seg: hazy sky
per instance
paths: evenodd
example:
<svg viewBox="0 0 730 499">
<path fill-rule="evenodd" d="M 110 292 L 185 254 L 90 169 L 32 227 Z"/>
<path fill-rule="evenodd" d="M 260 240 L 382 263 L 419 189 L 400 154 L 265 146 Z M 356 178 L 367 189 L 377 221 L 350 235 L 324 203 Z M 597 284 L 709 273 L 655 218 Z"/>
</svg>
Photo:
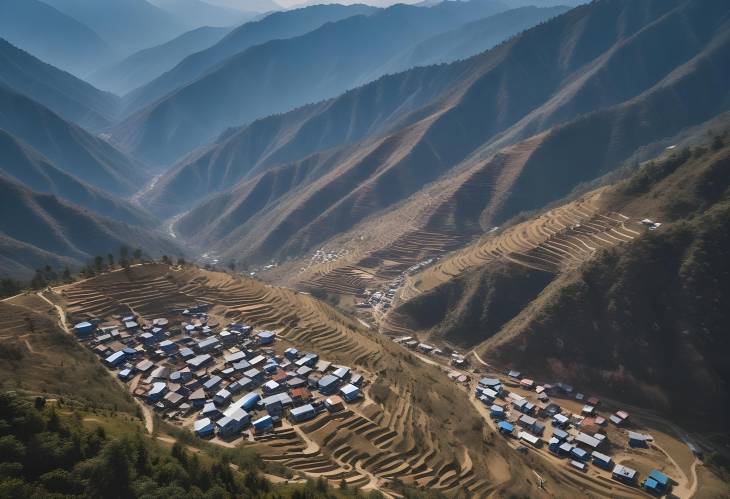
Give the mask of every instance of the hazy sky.
<svg viewBox="0 0 730 499">
<path fill-rule="evenodd" d="M 233 7 L 246 11 L 256 11 L 269 10 L 273 8 L 272 1 L 284 8 L 288 8 L 310 4 L 337 3 L 345 4 L 364 3 L 372 5 L 383 6 L 391 5 L 395 3 L 416 3 L 422 0 L 206 0 L 208 3 Z"/>
</svg>

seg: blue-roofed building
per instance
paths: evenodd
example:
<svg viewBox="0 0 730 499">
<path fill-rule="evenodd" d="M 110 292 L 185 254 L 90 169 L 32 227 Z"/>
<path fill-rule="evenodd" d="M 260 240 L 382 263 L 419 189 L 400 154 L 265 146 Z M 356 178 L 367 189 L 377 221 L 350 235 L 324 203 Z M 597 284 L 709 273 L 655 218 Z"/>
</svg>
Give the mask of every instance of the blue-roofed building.
<svg viewBox="0 0 730 499">
<path fill-rule="evenodd" d="M 512 434 L 514 430 L 514 426 L 511 424 L 505 421 L 501 421 L 496 425 L 498 426 L 498 430 L 503 434 L 510 435 Z"/>
<path fill-rule="evenodd" d="M 74 333 L 77 337 L 82 338 L 87 338 L 93 334 L 96 330 L 96 326 L 90 322 L 85 321 L 75 325 L 73 329 L 74 329 Z"/>
<path fill-rule="evenodd" d="M 251 379 L 253 383 L 257 385 L 261 383 L 263 380 L 263 373 L 257 369 L 255 368 L 251 368 L 243 373 L 245 377 Z"/>
<path fill-rule="evenodd" d="M 293 361 L 299 357 L 299 353 L 297 349 L 292 347 L 290 347 L 285 350 L 284 354 L 286 358 Z"/>
<path fill-rule="evenodd" d="M 599 467 L 607 470 L 611 470 L 613 466 L 613 462 L 611 457 L 596 451 L 593 451 L 591 455 L 593 464 Z"/>
<path fill-rule="evenodd" d="M 272 394 L 282 390 L 282 385 L 273 380 L 268 381 L 262 385 L 262 391 L 266 394 Z"/>
<path fill-rule="evenodd" d="M 324 375 L 319 381 L 317 386 L 320 392 L 324 395 L 328 395 L 332 394 L 336 392 L 338 388 L 340 383 L 340 379 L 333 375 Z"/>
<path fill-rule="evenodd" d="M 104 359 L 104 363 L 109 367 L 115 367 L 122 363 L 125 359 L 125 355 L 123 351 L 119 351 L 110 355 Z"/>
<path fill-rule="evenodd" d="M 241 361 L 246 359 L 246 353 L 242 351 L 231 353 L 224 355 L 224 362 L 228 364 L 235 364 Z"/>
<path fill-rule="evenodd" d="M 218 428 L 218 434 L 223 438 L 234 436 L 240 432 L 250 421 L 250 417 L 243 409 L 236 408 L 225 411 L 223 417 L 215 424 Z"/>
<path fill-rule="evenodd" d="M 195 421 L 194 426 L 194 432 L 198 437 L 205 438 L 213 436 L 215 430 L 215 426 L 212 421 L 208 418 L 204 418 Z"/>
<path fill-rule="evenodd" d="M 210 392 L 218 389 L 219 386 L 222 382 L 222 377 L 215 375 L 209 378 L 208 380 L 203 383 L 203 388 L 206 392 Z"/>
<path fill-rule="evenodd" d="M 493 404 L 490 408 L 490 414 L 493 419 L 501 419 L 505 417 L 505 412 L 504 408 L 498 405 Z"/>
<path fill-rule="evenodd" d="M 561 429 L 557 428 L 555 428 L 554 430 L 553 428 L 552 436 L 558 439 L 558 440 L 563 441 L 567 439 L 569 435 L 567 432 Z"/>
<path fill-rule="evenodd" d="M 303 357 L 297 360 L 296 363 L 299 367 L 304 365 L 312 367 L 318 363 L 319 357 L 317 354 L 311 353 L 306 353 Z"/>
<path fill-rule="evenodd" d="M 566 456 L 569 455 L 574 447 L 573 445 L 567 442 L 564 442 L 558 446 L 558 455 L 562 457 L 562 456 Z"/>
<path fill-rule="evenodd" d="M 202 416 L 209 418 L 213 420 L 216 420 L 222 417 L 222 413 L 220 411 L 213 402 L 207 402 L 204 406 L 201 412 Z"/>
<path fill-rule="evenodd" d="M 522 376 L 520 371 L 514 370 L 512 370 L 508 372 L 508 376 L 513 379 L 519 380 Z"/>
<path fill-rule="evenodd" d="M 632 447 L 637 448 L 637 447 L 644 448 L 648 447 L 648 442 L 653 438 L 648 435 L 643 434 L 631 431 L 628 432 L 629 445 Z"/>
<path fill-rule="evenodd" d="M 167 387 L 166 383 L 162 382 L 155 382 L 147 393 L 147 403 L 152 404 L 157 402 L 161 400 L 167 392 Z"/>
<path fill-rule="evenodd" d="M 200 353 L 209 353 L 216 349 L 220 347 L 220 342 L 216 336 L 213 336 L 200 341 L 196 344 L 195 349 Z"/>
<path fill-rule="evenodd" d="M 190 369 L 195 371 L 212 362 L 213 360 L 212 356 L 208 354 L 204 354 L 193 357 L 185 362 L 190 368 Z"/>
<path fill-rule="evenodd" d="M 332 373 L 332 374 L 342 380 L 346 379 L 349 375 L 351 370 L 347 367 L 343 366 L 338 368 Z"/>
<path fill-rule="evenodd" d="M 134 349 L 129 347 L 125 347 L 122 351 L 124 352 L 125 356 L 129 359 L 134 359 L 138 354 L 139 356 L 140 352 Z"/>
<path fill-rule="evenodd" d="M 290 410 L 290 417 L 291 421 L 296 423 L 305 421 L 313 418 L 316 416 L 316 412 L 314 408 L 311 404 L 307 404 L 302 406 L 294 408 Z"/>
<path fill-rule="evenodd" d="M 262 331 L 257 334 L 259 344 L 264 345 L 272 344 L 273 343 L 275 338 L 275 334 L 271 331 Z"/>
<path fill-rule="evenodd" d="M 245 410 L 246 411 L 252 410 L 261 399 L 260 395 L 255 392 L 250 392 L 242 397 L 238 400 L 232 404 Z"/>
<path fill-rule="evenodd" d="M 291 406 L 293 402 L 290 396 L 286 393 L 280 393 L 278 394 L 272 395 L 261 400 L 261 403 L 269 414 L 273 416 L 278 416 L 283 413 L 284 407 Z"/>
<path fill-rule="evenodd" d="M 175 352 L 178 348 L 177 344 L 169 340 L 164 340 L 158 345 L 159 349 L 168 354 Z"/>
<path fill-rule="evenodd" d="M 250 369 L 251 367 L 250 363 L 245 360 L 241 360 L 232 364 L 233 369 L 237 372 L 244 372 Z"/>
<path fill-rule="evenodd" d="M 490 388 L 498 393 L 502 391 L 501 383 L 498 379 L 492 378 L 485 378 L 480 379 L 478 385 L 483 388 Z"/>
<path fill-rule="evenodd" d="M 354 385 L 350 384 L 347 384 L 340 389 L 340 393 L 345 401 L 350 402 L 354 401 L 360 397 L 360 389 Z"/>
<path fill-rule="evenodd" d="M 132 378 L 133 374 L 131 370 L 132 369 L 126 368 L 121 370 L 118 374 L 118 378 L 123 381 L 127 381 Z"/>
<path fill-rule="evenodd" d="M 583 461 L 587 460 L 589 458 L 589 454 L 584 450 L 578 447 L 573 447 L 571 450 L 570 455 L 575 458 L 580 460 Z"/>
<path fill-rule="evenodd" d="M 266 415 L 254 421 L 253 420 L 252 425 L 256 433 L 260 434 L 270 430 L 273 426 L 273 419 L 270 415 Z"/>
<path fill-rule="evenodd" d="M 556 414 L 552 419 L 552 425 L 555 427 L 563 429 L 567 427 L 570 421 L 570 419 L 566 416 L 562 414 Z"/>
<path fill-rule="evenodd" d="M 642 485 L 644 489 L 653 494 L 660 495 L 668 492 L 670 485 L 670 480 L 668 476 L 661 472 L 655 469 L 653 469 L 649 474 L 647 478 Z"/>
<path fill-rule="evenodd" d="M 213 400 L 215 404 L 220 405 L 227 404 L 230 400 L 233 394 L 229 390 L 225 389 L 220 389 L 215 395 Z"/>
<path fill-rule="evenodd" d="M 358 387 L 361 387 L 363 382 L 363 377 L 362 375 L 357 373 L 353 373 L 350 378 L 350 383 Z"/>
<path fill-rule="evenodd" d="M 555 437 L 551 437 L 548 443 L 548 450 L 554 453 L 554 454 L 558 454 L 559 452 L 559 447 L 561 443 L 559 439 Z"/>
</svg>

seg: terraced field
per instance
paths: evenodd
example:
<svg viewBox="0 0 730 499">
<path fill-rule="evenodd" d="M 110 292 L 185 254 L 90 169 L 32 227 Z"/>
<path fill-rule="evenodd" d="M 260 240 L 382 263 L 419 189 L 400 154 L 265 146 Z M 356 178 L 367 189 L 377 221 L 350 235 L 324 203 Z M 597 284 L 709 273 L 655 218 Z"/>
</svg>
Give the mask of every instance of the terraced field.
<svg viewBox="0 0 730 499">
<path fill-rule="evenodd" d="M 432 366 L 422 364 L 408 352 L 383 337 L 367 332 L 354 321 L 308 295 L 266 285 L 256 281 L 192 268 L 176 271 L 166 266 L 151 264 L 111 273 L 57 289 L 48 297 L 60 301 L 74 317 L 97 317 L 110 320 L 113 315 L 134 311 L 149 320 L 174 308 L 199 303 L 211 303 L 210 317 L 222 323 L 236 321 L 276 331 L 282 344 L 315 351 L 328 360 L 355 368 L 368 379 L 364 400 L 340 413 L 324 414 L 307 423 L 291 427 L 287 422 L 273 433 L 259 437 L 252 443 L 267 460 L 279 462 L 296 471 L 337 481 L 344 480 L 353 485 L 387 488 L 388 481 L 396 477 L 407 483 L 426 486 L 450 493 L 468 491 L 469 497 L 479 497 L 496 483 L 486 464 L 487 452 L 501 452 L 501 445 L 485 447 L 485 431 L 475 418 L 464 418 L 470 404 L 466 394 L 455 393 L 444 373 Z"/>
<path fill-rule="evenodd" d="M 394 278 L 413 265 L 430 258 L 442 256 L 464 246 L 489 227 L 494 214 L 504 201 L 508 192 L 530 155 L 544 139 L 544 135 L 538 135 L 515 146 L 505 149 L 483 161 L 477 161 L 464 171 L 437 183 L 412 198 L 397 209 L 368 221 L 358 229 L 340 239 L 348 250 L 346 257 L 333 264 L 309 267 L 297 278 L 287 283 L 306 290 L 318 289 L 329 293 L 359 295 L 365 288 L 373 288 Z"/>
<path fill-rule="evenodd" d="M 132 412 L 135 406 L 131 399 L 115 384 L 95 357 L 59 326 L 56 311 L 51 305 L 35 294 L 16 296 L 9 300 L 0 302 L 0 388 L 53 398 L 63 397 L 68 403 L 93 404 L 97 407 L 115 407 L 119 410 Z"/>
<path fill-rule="evenodd" d="M 415 294 L 429 289 L 472 268 L 497 260 L 506 260 L 535 269 L 557 273 L 577 266 L 599 250 L 632 240 L 642 232 L 637 220 L 632 220 L 622 214 L 605 209 L 601 204 L 601 189 L 575 201 L 550 210 L 536 218 L 484 237 L 479 241 L 443 259 L 436 265 L 411 278 L 409 286 L 404 286 L 404 293 L 399 297 L 405 301 Z"/>
</svg>

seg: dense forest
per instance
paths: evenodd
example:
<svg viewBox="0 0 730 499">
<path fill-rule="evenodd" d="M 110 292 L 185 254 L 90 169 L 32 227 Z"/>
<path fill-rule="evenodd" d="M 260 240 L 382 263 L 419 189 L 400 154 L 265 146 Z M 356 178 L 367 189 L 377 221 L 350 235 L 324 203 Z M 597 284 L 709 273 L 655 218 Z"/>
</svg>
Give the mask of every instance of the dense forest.
<svg viewBox="0 0 730 499">
<path fill-rule="evenodd" d="M 0 497 L 8 499 L 23 498 L 147 498 L 201 498 L 220 499 L 234 497 L 295 499 L 380 498 L 381 494 L 375 491 L 367 493 L 345 486 L 333 487 L 323 480 L 313 480 L 293 485 L 274 485 L 262 476 L 259 469 L 263 464 L 254 454 L 239 451 L 217 455 L 201 453 L 179 441 L 168 450 L 151 442 L 145 434 L 138 433 L 116 438 L 107 435 L 102 426 L 92 430 L 85 429 L 80 414 L 61 415 L 66 411 L 40 397 L 34 400 L 24 398 L 14 392 L 0 393 Z M 419 498 L 438 497 L 434 494 L 403 488 L 404 497 Z"/>
</svg>

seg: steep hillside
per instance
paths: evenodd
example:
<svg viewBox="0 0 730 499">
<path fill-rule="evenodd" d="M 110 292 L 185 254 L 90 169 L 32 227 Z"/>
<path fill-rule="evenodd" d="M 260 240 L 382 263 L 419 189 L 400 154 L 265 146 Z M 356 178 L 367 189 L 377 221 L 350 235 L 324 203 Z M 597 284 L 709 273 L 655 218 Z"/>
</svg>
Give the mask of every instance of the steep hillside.
<svg viewBox="0 0 730 499">
<path fill-rule="evenodd" d="M 415 355 L 309 296 L 286 289 L 265 285 L 257 281 L 188 267 L 174 270 L 164 265 L 142 265 L 54 289 L 48 296 L 75 318 L 92 317 L 110 318 L 132 308 L 145 318 L 169 314 L 169 309 L 196 303 L 210 303 L 209 316 L 221 324 L 235 321 L 277 331 L 276 351 L 289 346 L 316 353 L 323 359 L 351 367 L 366 378 L 363 400 L 337 413 L 325 413 L 308 422 L 290 427 L 286 424 L 265 437 L 257 436 L 250 444 L 266 461 L 280 463 L 308 477 L 321 477 L 336 483 L 343 481 L 352 488 L 370 483 L 387 493 L 399 482 L 446 495 L 487 496 L 491 491 L 504 489 L 526 494 L 532 488 L 526 481 L 525 457 L 509 448 L 506 440 L 500 437 L 483 421 L 467 391 L 455 386 L 438 367 L 420 361 Z M 547 468 L 544 463 L 531 461 L 530 468 L 555 477 L 553 492 L 564 497 L 576 495 L 581 484 L 560 478 L 569 474 Z M 173 422 L 183 431 L 189 431 L 190 421 Z"/>
<path fill-rule="evenodd" d="M 255 45 L 261 44 L 271 40 L 284 39 L 302 35 L 329 22 L 334 22 L 351 16 L 370 13 L 375 9 L 362 5 L 345 6 L 337 5 L 316 5 L 313 6 L 270 14 L 259 20 L 243 24 L 215 45 L 187 57 L 169 71 L 125 97 L 125 103 L 129 112 L 137 110 L 149 104 L 197 79 L 226 59 Z"/>
<path fill-rule="evenodd" d="M 507 39 L 527 29 L 569 10 L 567 6 L 541 7 L 527 6 L 498 13 L 482 19 L 468 23 L 454 30 L 439 34 L 419 43 L 400 56 L 390 64 L 394 71 L 416 66 L 444 63 L 467 58 L 488 50 Z"/>
<path fill-rule="evenodd" d="M 726 333 L 728 284 L 727 247 L 730 235 L 730 150 L 724 149 L 684 161 L 668 161 L 648 166 L 634 178 L 620 185 L 616 194 L 617 202 L 625 202 L 625 211 L 645 213 L 664 223 L 661 228 L 631 243 L 600 254 L 578 270 L 558 280 L 499 333 L 479 348 L 480 352 L 499 362 L 517 365 L 526 363 L 546 374 L 560 374 L 573 380 L 600 383 L 606 390 L 662 410 L 670 410 L 680 418 L 702 418 L 708 426 L 724 423 L 723 413 L 730 407 L 730 397 L 727 391 L 730 374 L 726 360 L 728 341 Z M 703 404 L 687 404 L 687 399 L 702 396 Z"/>
<path fill-rule="evenodd" d="M 585 210 L 587 205 L 573 202 L 479 242 L 413 277 L 413 285 L 421 290 L 389 314 L 383 326 L 400 334 L 408 330 L 477 350 L 480 357 L 501 366 L 523 368 L 548 379 L 554 377 L 595 389 L 641 406 L 672 412 L 679 419 L 702 417 L 709 424 L 719 424 L 730 400 L 726 388 L 730 374 L 723 359 L 728 347 L 724 325 L 729 317 L 721 304 L 726 300 L 728 270 L 724 255 L 730 232 L 730 148 L 718 138 L 710 148 L 700 147 L 647 164 L 627 179 L 590 197 L 606 221 L 610 211 L 626 217 L 627 228 L 586 237 L 598 222 L 598 218 L 571 225 L 572 237 L 557 232 L 535 247 L 541 233 L 549 234 L 544 221 L 563 222 Z M 597 247 L 583 254 L 580 267 L 540 268 L 545 259 L 565 259 L 569 253 L 576 254 L 584 243 Z M 639 221 L 647 216 L 663 224 L 653 232 L 642 229 Z M 687 399 L 700 395 L 705 404 L 686 404 Z M 532 248 L 515 249 L 533 238 Z M 622 237 L 631 226 L 637 237 Z M 514 241 L 511 250 L 505 242 Z"/>
<path fill-rule="evenodd" d="M 62 263 L 70 265 L 84 265 L 95 256 L 115 252 L 122 246 L 141 248 L 150 255 L 157 257 L 164 253 L 172 255 L 180 253 L 178 248 L 171 242 L 154 232 L 94 215 L 74 205 L 68 204 L 51 195 L 34 192 L 4 176 L 0 176 L 0 205 L 3 216 L 0 222 L 0 251 L 0 275 L 28 278 L 36 269 L 49 265 L 55 266 Z"/>
<path fill-rule="evenodd" d="M 164 175 L 147 197 L 146 202 L 170 215 L 176 206 L 188 208 L 191 199 L 195 200 L 251 177 L 268 166 L 284 164 L 315 152 L 358 142 L 398 126 L 398 120 L 431 100 L 469 75 L 469 68 L 464 65 L 452 65 L 447 72 L 439 67 L 417 68 L 401 75 L 386 76 L 372 83 L 347 92 L 337 98 L 300 108 L 290 112 L 261 119 L 243 127 L 226 132 L 208 147 L 185 158 Z M 491 46 L 507 37 L 507 32 L 516 33 L 515 21 L 521 26 L 537 24 L 535 17 L 550 17 L 554 10 L 527 8 L 496 14 L 474 24 L 466 24 L 463 31 L 470 36 L 481 33 Z M 494 21 L 505 15 L 514 22 L 495 32 Z M 185 189 L 189 195 L 183 206 L 182 200 L 171 194 L 180 189 Z M 462 31 L 456 30 L 454 36 L 460 35 Z M 435 44 L 431 48 L 443 46 Z"/>
<path fill-rule="evenodd" d="M 159 44 L 178 36 L 185 31 L 202 25 L 188 26 L 174 15 L 153 5 L 145 0 L 107 0 L 103 2 L 92 0 L 45 0 L 46 3 L 89 27 L 97 33 L 103 36 L 105 40 L 119 56 L 125 56 L 145 48 Z"/>
<path fill-rule="evenodd" d="M 93 136 L 78 126 L 62 118 L 47 108 L 25 96 L 14 91 L 0 83 L 0 127 L 37 150 L 63 171 L 76 177 L 91 185 L 122 196 L 129 195 L 141 188 L 149 175 L 144 166 L 127 156 L 99 137 Z"/>
<path fill-rule="evenodd" d="M 0 173 L 15 180 L 32 190 L 57 196 L 64 200 L 89 210 L 94 213 L 102 215 L 134 225 L 149 227 L 156 225 L 154 218 L 148 213 L 126 201 L 91 186 L 58 168 L 42 155 L 26 144 L 0 129 Z"/>
<path fill-rule="evenodd" d="M 84 406 L 88 404 L 107 409 L 116 408 L 132 415 L 136 407 L 134 403 L 104 370 L 96 357 L 83 347 L 66 331 L 59 324 L 58 312 L 52 305 L 35 295 L 19 296 L 0 304 L 0 355 L 4 361 L 0 365 L 2 391 L 16 390 L 26 396 L 43 396 L 49 398 L 62 398 L 70 405 Z"/>
<path fill-rule="evenodd" d="M 89 84 L 34 57 L 0 38 L 0 81 L 17 92 L 22 93 L 42 104 L 67 119 L 87 128 L 98 129 L 110 124 L 118 110 L 119 103 L 116 96 L 100 91 Z"/>
<path fill-rule="evenodd" d="M 180 220 L 182 233 L 207 248 L 219 248 L 221 257 L 262 261 L 299 256 L 397 204 L 415 211 L 402 212 L 402 218 L 417 222 L 415 229 L 445 237 L 476 235 L 526 209 L 534 209 L 568 194 L 577 185 L 602 175 L 644 145 L 670 137 L 713 118 L 727 109 L 729 76 L 726 61 L 730 45 L 727 3 L 718 1 L 634 2 L 614 0 L 585 5 L 535 28 L 485 54 L 455 65 L 441 66 L 444 71 L 465 70 L 458 83 L 423 107 L 401 118 L 396 130 L 358 144 L 311 155 L 244 181 L 232 190 L 210 199 Z M 388 244 L 414 226 L 411 222 L 391 228 L 351 232 L 352 241 L 382 236 Z M 650 72 L 608 70 L 629 57 L 651 60 Z M 670 31 L 677 51 L 656 42 Z M 542 132 L 518 142 L 527 131 Z M 281 176 L 286 182 L 267 183 Z M 403 262 L 403 269 L 417 262 Z M 435 202 L 420 202 L 424 197 Z"/>
<path fill-rule="evenodd" d="M 113 55 L 111 48 L 92 29 L 43 2 L 35 0 L 3 0 L 0 4 L 0 36 L 14 45 L 55 66 L 80 76 L 87 74 L 93 69 L 109 60 Z"/>
<path fill-rule="evenodd" d="M 457 68 L 447 74 L 435 66 L 408 71 L 406 78 L 401 75 L 384 77 L 368 85 L 354 89 L 337 98 L 300 108 L 285 114 L 268 117 L 222 135 L 214 144 L 186 158 L 166 173 L 144 199 L 145 203 L 164 214 L 170 214 L 189 208 L 189 203 L 253 177 L 269 168 L 304 158 L 316 152 L 354 143 L 396 127 L 400 118 L 417 109 L 458 81 L 466 72 Z M 183 189 L 188 197 L 186 202 L 172 194 Z"/>
<path fill-rule="evenodd" d="M 197 80 L 134 114 L 114 128 L 113 136 L 124 148 L 154 163 L 167 163 L 208 142 L 227 128 L 333 96 L 384 75 L 386 63 L 393 57 L 393 47 L 407 47 L 439 32 L 450 29 L 474 17 L 488 15 L 501 7 L 493 2 L 446 2 L 430 8 L 399 5 L 365 16 L 354 16 L 335 23 L 329 23 L 301 37 L 273 41 L 250 48 L 232 57 Z"/>
<path fill-rule="evenodd" d="M 94 72 L 88 77 L 89 81 L 100 88 L 122 95 L 153 80 L 174 67 L 182 60 L 189 55 L 205 49 L 216 43 L 229 32 L 231 28 L 221 27 L 209 27 L 205 26 L 185 33 L 166 43 L 139 51 L 112 65 L 103 67 Z"/>
</svg>

